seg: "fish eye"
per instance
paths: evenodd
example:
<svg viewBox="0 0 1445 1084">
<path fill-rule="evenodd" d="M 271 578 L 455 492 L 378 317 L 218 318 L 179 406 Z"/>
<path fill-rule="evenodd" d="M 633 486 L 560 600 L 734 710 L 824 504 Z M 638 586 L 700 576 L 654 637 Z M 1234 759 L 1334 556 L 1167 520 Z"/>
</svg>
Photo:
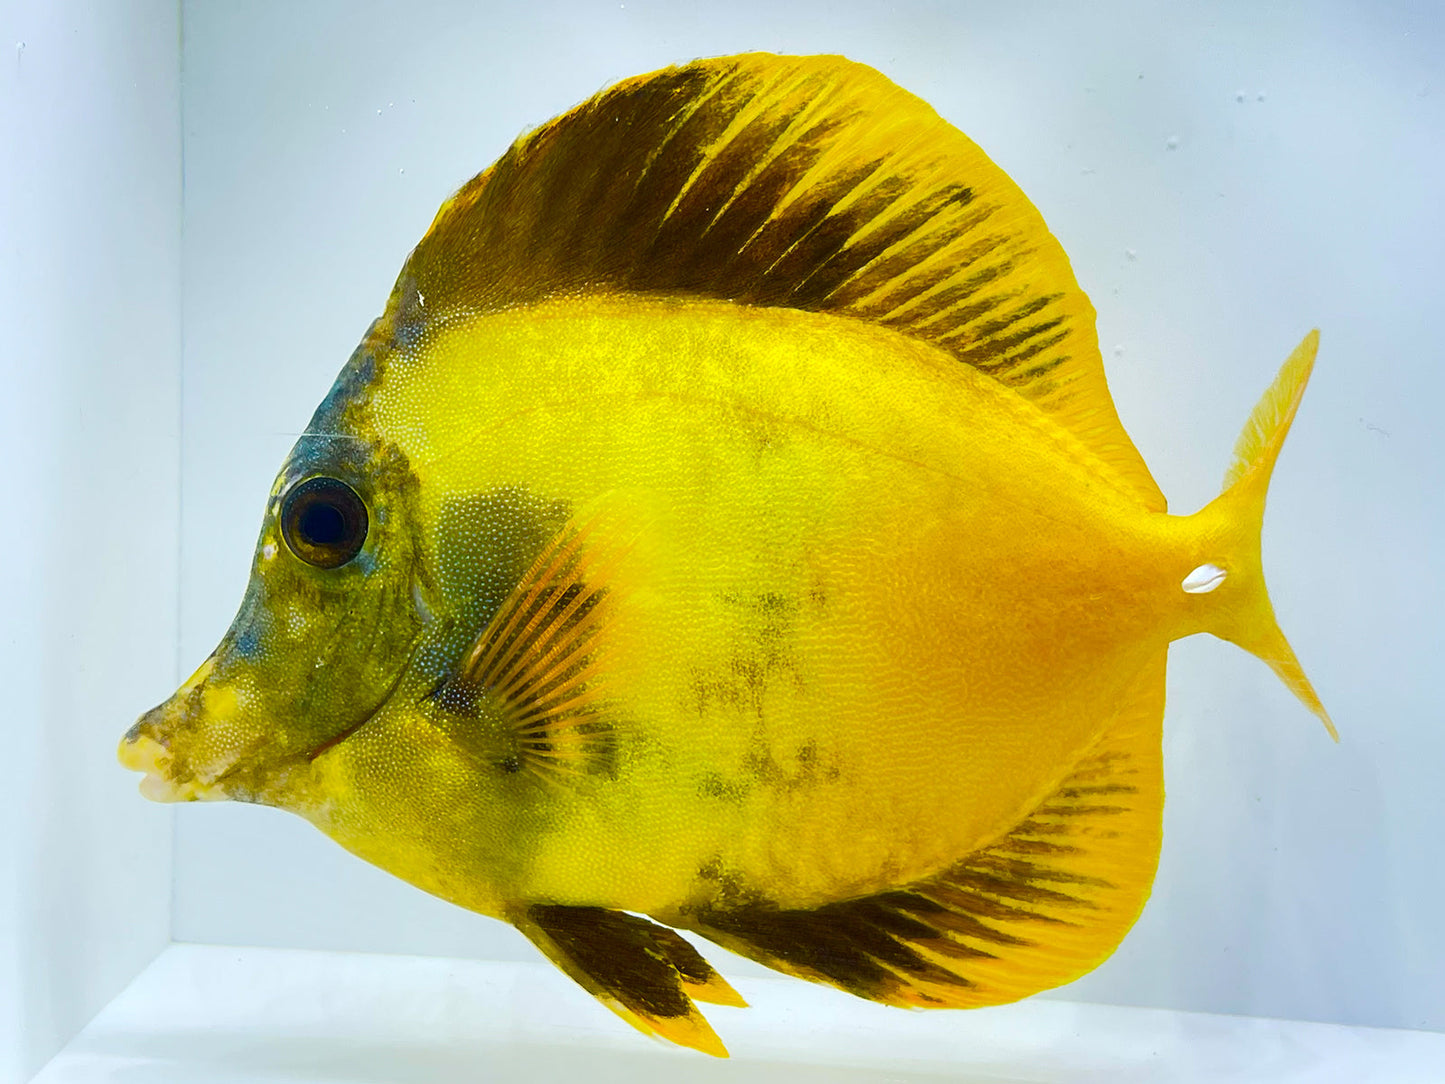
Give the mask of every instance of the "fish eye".
<svg viewBox="0 0 1445 1084">
<path fill-rule="evenodd" d="M 287 545 L 298 558 L 315 567 L 330 569 L 340 567 L 354 558 L 366 541 L 369 520 L 365 504 L 355 490 L 342 481 L 327 477 L 313 477 L 295 486 L 284 498 L 280 518 L 282 534 Z"/>
</svg>

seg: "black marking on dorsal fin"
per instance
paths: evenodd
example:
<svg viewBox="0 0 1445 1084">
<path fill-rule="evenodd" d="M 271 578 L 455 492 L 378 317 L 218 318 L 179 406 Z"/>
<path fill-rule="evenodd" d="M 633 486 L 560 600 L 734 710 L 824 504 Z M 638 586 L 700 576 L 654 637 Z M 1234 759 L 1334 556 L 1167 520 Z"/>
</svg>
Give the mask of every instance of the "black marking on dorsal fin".
<svg viewBox="0 0 1445 1084">
<path fill-rule="evenodd" d="M 869 1000 L 914 1007 L 977 1007 L 1011 1001 L 1075 979 L 1108 957 L 1131 926 L 1148 896 L 1158 856 L 1162 809 L 1161 734 L 1164 662 L 1162 653 L 1139 677 L 1111 728 L 1059 786 L 1004 836 L 936 876 L 876 895 L 804 910 L 780 908 L 756 901 L 704 909 L 680 916 L 677 922 L 736 952 L 787 973 L 836 986 Z"/>
<path fill-rule="evenodd" d="M 1006 174 L 926 104 L 869 68 L 840 58 L 748 54 L 700 61 L 623 81 L 518 140 L 497 162 L 447 201 L 402 271 L 382 324 L 397 343 L 412 342 L 431 323 L 585 293 L 659 295 L 798 309 L 866 320 L 932 345 L 1017 391 L 1070 431 L 1099 459 L 1099 474 L 1152 509 L 1164 509 L 1162 496 L 1117 418 L 1104 378 L 1091 305 L 1042 217 Z"/>
<path fill-rule="evenodd" d="M 717 1056 L 728 1056 L 724 1046 L 691 999 L 744 1008 L 746 1002 L 716 973 L 692 946 L 670 929 L 627 913 L 594 907 L 532 905 L 512 916 L 512 921 L 549 959 L 609 1008 L 641 1031 Z"/>
<path fill-rule="evenodd" d="M 616 574 L 627 547 L 604 535 L 595 518 L 579 524 L 570 522 L 547 543 L 461 659 L 455 672 L 429 694 L 446 713 L 442 724 L 453 739 L 505 773 L 530 771 L 548 782 L 563 782 L 584 775 L 613 776 L 616 768 L 615 732 L 606 712 L 606 673 L 603 664 L 603 633 L 611 613 L 608 594 L 616 588 Z"/>
</svg>

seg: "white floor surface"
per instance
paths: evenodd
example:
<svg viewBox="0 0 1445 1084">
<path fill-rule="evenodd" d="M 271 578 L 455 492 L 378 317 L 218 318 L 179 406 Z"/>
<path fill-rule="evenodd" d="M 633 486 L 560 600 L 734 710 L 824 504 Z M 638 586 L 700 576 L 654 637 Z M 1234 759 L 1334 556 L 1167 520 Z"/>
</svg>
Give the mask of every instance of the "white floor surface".
<svg viewBox="0 0 1445 1084">
<path fill-rule="evenodd" d="M 915 1012 L 883 1009 L 810 984 L 786 979 L 743 979 L 736 983 L 751 1009 L 704 1008 L 733 1055 L 729 1062 L 670 1047 L 635 1033 L 548 965 L 173 944 L 37 1076 L 31 1084 L 451 1084 L 512 1081 L 600 1084 L 657 1080 L 779 1082 L 951 1081 L 963 1084 L 1097 1084 L 1239 1082 L 1329 1082 L 1405 1084 L 1445 1082 L 1445 1035 L 1036 1000 L 990 1010 Z"/>
</svg>

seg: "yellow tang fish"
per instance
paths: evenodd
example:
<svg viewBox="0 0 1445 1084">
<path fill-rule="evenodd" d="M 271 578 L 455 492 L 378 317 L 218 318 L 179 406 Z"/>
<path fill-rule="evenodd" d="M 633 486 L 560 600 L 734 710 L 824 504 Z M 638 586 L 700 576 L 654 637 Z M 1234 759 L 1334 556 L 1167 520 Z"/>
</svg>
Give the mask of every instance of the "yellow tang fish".
<svg viewBox="0 0 1445 1084">
<path fill-rule="evenodd" d="M 693 932 L 780 971 L 891 1005 L 973 1007 L 1010 1001 L 1079 977 L 1110 955 L 1142 909 L 1159 857 L 1165 656 L 1171 640 L 1208 631 L 1260 656 L 1328 726 L 1329 719 L 1276 624 L 1262 577 L 1259 540 L 1267 482 L 1316 355 L 1312 332 L 1288 360 L 1246 426 L 1222 495 L 1194 516 L 1172 517 L 1108 397 L 1090 304 L 1037 210 L 973 142 L 875 71 L 837 57 L 744 56 L 706 60 L 627 80 L 529 134 L 446 202 L 274 484 L 241 611 L 219 646 L 183 688 L 130 729 L 119 752 L 150 798 L 248 800 L 296 811 L 355 854 L 457 905 L 513 923 L 566 973 L 639 1029 L 720 1056 L 726 1051 L 693 1002 L 743 1003 L 675 928 Z"/>
</svg>

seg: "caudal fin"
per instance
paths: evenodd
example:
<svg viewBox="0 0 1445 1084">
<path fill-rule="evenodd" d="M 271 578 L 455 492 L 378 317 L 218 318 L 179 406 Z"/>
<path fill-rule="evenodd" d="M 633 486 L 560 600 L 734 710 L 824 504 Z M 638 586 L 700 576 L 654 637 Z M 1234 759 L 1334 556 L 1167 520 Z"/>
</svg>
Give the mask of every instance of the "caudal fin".
<svg viewBox="0 0 1445 1084">
<path fill-rule="evenodd" d="M 1230 590 L 1218 592 L 1217 607 L 1210 615 L 1209 630 L 1265 661 L 1308 709 L 1321 719 L 1333 739 L 1338 740 L 1338 733 L 1278 624 L 1265 586 L 1260 556 L 1260 536 L 1269 481 L 1279 453 L 1294 418 L 1312 370 L 1320 337 L 1314 329 L 1296 347 L 1252 412 L 1236 444 L 1234 460 L 1224 479 L 1224 492 L 1198 515 L 1217 541 L 1226 567 L 1214 570 L 1220 582 L 1227 578 Z M 1202 576 L 1200 590 L 1210 590 L 1211 578 Z"/>
</svg>

